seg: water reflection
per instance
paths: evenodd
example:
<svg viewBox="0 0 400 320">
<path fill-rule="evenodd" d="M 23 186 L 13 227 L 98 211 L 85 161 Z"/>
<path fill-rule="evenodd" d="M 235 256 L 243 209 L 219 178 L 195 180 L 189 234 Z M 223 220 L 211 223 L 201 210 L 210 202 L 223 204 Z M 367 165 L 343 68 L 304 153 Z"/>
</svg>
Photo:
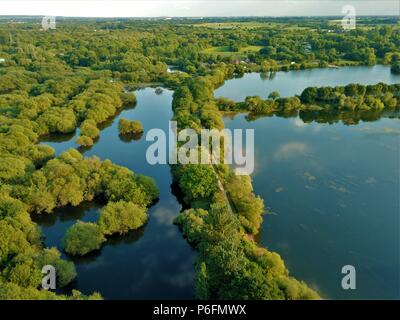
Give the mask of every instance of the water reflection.
<svg viewBox="0 0 400 320">
<path fill-rule="evenodd" d="M 386 110 L 382 111 L 378 110 L 360 111 L 347 111 L 343 112 L 335 111 L 299 111 L 295 110 L 279 112 L 275 112 L 259 114 L 250 113 L 246 115 L 246 121 L 254 121 L 261 118 L 268 117 L 272 117 L 276 116 L 282 118 L 294 118 L 299 119 L 304 123 L 313 123 L 313 122 L 325 124 L 332 124 L 340 122 L 346 125 L 355 125 L 362 121 L 363 122 L 371 122 L 376 121 L 382 118 L 400 119 L 400 109 L 394 109 L 392 110 Z M 236 114 L 232 113 L 230 114 L 226 114 L 225 117 L 233 119 Z"/>
<path fill-rule="evenodd" d="M 255 152 L 256 170 L 253 176 L 254 191 L 263 197 L 267 205 L 274 214 L 265 216 L 260 235 L 260 243 L 281 254 L 293 275 L 319 290 L 325 298 L 356 299 L 400 298 L 399 285 L 400 277 L 399 196 L 400 130 L 398 119 L 377 119 L 373 116 L 359 117 L 352 121 L 342 115 L 319 115 L 315 117 L 302 115 L 288 119 L 274 115 L 249 122 L 244 115 L 239 115 L 225 119 L 226 128 L 255 129 Z M 347 264 L 355 265 L 357 272 L 357 290 L 342 290 L 340 283 L 342 278 L 341 267 Z"/>
<path fill-rule="evenodd" d="M 143 138 L 129 141 L 119 136 L 118 121 L 122 117 L 141 121 L 145 132 L 154 128 L 159 128 L 168 132 L 169 121 L 172 117 L 171 103 L 172 99 L 172 91 L 164 89 L 162 94 L 156 94 L 154 88 L 148 88 L 135 92 L 138 102 L 135 108 L 121 110 L 115 117 L 103 125 L 98 141 L 91 147 L 86 149 L 78 149 L 86 156 L 96 155 L 103 159 L 110 159 L 113 163 L 127 167 L 136 173 L 147 175 L 155 179 L 160 190 L 159 201 L 149 209 L 149 220 L 145 226 L 124 236 L 110 237 L 102 249 L 85 257 L 71 258 L 76 264 L 78 277 L 69 289 L 75 288 L 85 293 L 99 291 L 106 299 L 191 299 L 194 294 L 194 251 L 183 238 L 179 230 L 171 221 L 183 209 L 173 194 L 171 171 L 168 165 L 150 166 L 146 160 L 146 151 L 150 143 Z M 84 220 L 97 221 L 99 205 L 74 213 L 72 208 L 64 208 L 60 216 L 69 221 L 62 222 L 60 218 L 38 219 L 37 222 L 41 225 L 46 238 L 46 246 L 59 246 L 67 228 L 75 222 L 74 217 Z M 77 148 L 75 141 L 79 131 L 68 141 L 53 141 L 45 143 L 52 146 L 58 155 L 69 148 Z"/>
</svg>

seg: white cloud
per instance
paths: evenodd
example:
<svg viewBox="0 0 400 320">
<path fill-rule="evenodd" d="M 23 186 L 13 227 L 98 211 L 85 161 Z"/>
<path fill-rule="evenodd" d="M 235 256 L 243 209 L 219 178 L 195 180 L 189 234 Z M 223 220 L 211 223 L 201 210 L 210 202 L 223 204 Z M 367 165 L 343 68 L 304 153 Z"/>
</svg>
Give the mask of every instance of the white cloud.
<svg viewBox="0 0 400 320">
<path fill-rule="evenodd" d="M 298 142 L 289 142 L 291 143 L 284 144 L 279 147 L 274 153 L 273 156 L 274 160 L 279 161 L 288 159 L 295 156 L 302 155 L 306 153 L 310 150 L 310 148 L 307 144 Z"/>
<path fill-rule="evenodd" d="M 300 118 L 295 118 L 297 119 L 292 120 L 293 125 L 298 128 L 303 128 L 307 126 L 307 123 L 303 122 L 304 121 Z"/>
</svg>

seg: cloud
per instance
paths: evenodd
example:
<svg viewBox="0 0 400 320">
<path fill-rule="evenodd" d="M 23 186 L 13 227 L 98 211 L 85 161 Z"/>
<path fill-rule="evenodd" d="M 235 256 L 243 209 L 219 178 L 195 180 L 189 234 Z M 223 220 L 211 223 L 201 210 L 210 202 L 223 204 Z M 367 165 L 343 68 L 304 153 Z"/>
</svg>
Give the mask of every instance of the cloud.
<svg viewBox="0 0 400 320">
<path fill-rule="evenodd" d="M 278 161 L 282 160 L 286 160 L 292 157 L 293 157 L 307 153 L 310 149 L 310 148 L 307 144 L 298 142 L 289 142 L 291 143 L 284 144 L 279 147 L 274 153 L 273 156 L 274 160 Z"/>
<path fill-rule="evenodd" d="M 295 118 L 297 119 L 291 120 L 291 121 L 295 127 L 299 128 L 303 128 L 307 126 L 307 123 L 303 122 L 304 121 L 300 118 Z"/>
</svg>

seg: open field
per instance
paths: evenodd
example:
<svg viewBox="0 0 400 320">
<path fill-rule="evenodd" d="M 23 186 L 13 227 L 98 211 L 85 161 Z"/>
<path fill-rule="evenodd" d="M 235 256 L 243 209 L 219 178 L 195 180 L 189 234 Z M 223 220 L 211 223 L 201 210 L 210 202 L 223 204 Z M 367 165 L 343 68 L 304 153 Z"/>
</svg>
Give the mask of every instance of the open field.
<svg viewBox="0 0 400 320">
<path fill-rule="evenodd" d="M 260 46 L 250 45 L 251 46 L 246 46 L 239 49 L 239 51 L 235 52 L 231 51 L 231 49 L 229 46 L 211 47 L 203 50 L 202 53 L 209 54 L 214 54 L 219 55 L 225 57 L 235 57 L 241 58 L 239 57 L 244 57 L 246 53 L 252 53 L 250 52 L 258 53 L 263 47 L 264 46 Z"/>
</svg>

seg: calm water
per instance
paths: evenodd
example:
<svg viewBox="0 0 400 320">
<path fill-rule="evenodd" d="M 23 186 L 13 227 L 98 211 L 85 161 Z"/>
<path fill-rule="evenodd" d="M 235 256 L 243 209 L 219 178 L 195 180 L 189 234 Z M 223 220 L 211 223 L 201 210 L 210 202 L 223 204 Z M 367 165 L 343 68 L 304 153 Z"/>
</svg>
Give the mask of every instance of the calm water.
<svg viewBox="0 0 400 320">
<path fill-rule="evenodd" d="M 169 165 L 150 166 L 146 161 L 145 154 L 150 142 L 145 142 L 145 133 L 140 140 L 128 142 L 120 138 L 118 132 L 118 120 L 122 117 L 133 120 L 140 120 L 146 132 L 154 127 L 168 130 L 168 122 L 172 117 L 171 103 L 173 92 L 166 90 L 160 95 L 156 95 L 154 89 L 149 88 L 135 92 L 138 102 L 136 108 L 122 111 L 115 119 L 104 126 L 97 143 L 89 150 L 83 152 L 85 156 L 98 155 L 102 160 L 109 159 L 114 163 L 127 167 L 135 172 L 153 177 L 160 189 L 160 201 L 149 209 L 149 221 L 142 229 L 131 232 L 128 236 L 110 238 L 100 251 L 86 257 L 72 259 L 76 264 L 78 275 L 73 287 L 85 293 L 100 291 L 105 298 L 138 299 L 158 299 L 193 298 L 194 290 L 194 252 L 183 237 L 178 228 L 172 224 L 172 220 L 182 209 L 171 190 L 172 180 Z M 45 237 L 45 245 L 61 248 L 61 241 L 67 229 L 78 219 L 85 221 L 96 221 L 101 204 L 95 203 L 83 203 L 75 208 L 64 208 L 47 217 L 34 217 L 41 226 Z M 71 147 L 76 148 L 75 140 L 77 136 L 72 135 L 57 141 L 43 143 L 51 145 L 59 154 Z"/>
<path fill-rule="evenodd" d="M 245 74 L 242 78 L 238 78 L 226 81 L 224 85 L 215 91 L 215 97 L 228 97 L 236 101 L 243 101 L 248 96 L 252 96 L 257 95 L 266 99 L 271 92 L 278 91 L 283 96 L 291 96 L 302 93 L 305 88 L 311 86 L 330 86 L 345 85 L 351 83 L 374 84 L 381 82 L 391 84 L 400 82 L 398 75 L 394 75 L 390 73 L 390 66 L 377 65 L 372 67 L 361 66 L 357 67 L 343 67 L 339 69 L 328 68 L 320 69 L 313 69 L 284 72 L 277 72 L 271 76 L 257 73 L 253 73 Z"/>
<path fill-rule="evenodd" d="M 260 243 L 281 254 L 293 275 L 315 287 L 327 298 L 399 298 L 400 277 L 399 244 L 399 187 L 400 123 L 398 119 L 384 119 L 347 126 L 342 123 L 328 124 L 315 123 L 306 124 L 299 117 L 289 118 L 268 117 L 249 122 L 240 114 L 233 119 L 225 118 L 227 128 L 254 128 L 256 143 L 256 168 L 253 176 L 255 192 L 263 197 L 274 214 L 265 217 L 260 236 Z M 160 189 L 160 201 L 149 210 L 149 222 L 142 228 L 124 237 L 112 237 L 99 253 L 75 260 L 79 277 L 73 286 L 87 294 L 98 289 L 106 298 L 193 298 L 194 253 L 172 221 L 182 208 L 171 191 L 171 178 L 169 165 L 149 166 L 144 158 L 148 144 L 143 136 L 139 141 L 126 142 L 118 136 L 118 121 L 120 117 L 141 120 L 146 131 L 152 128 L 161 128 L 167 130 L 172 114 L 171 108 L 172 92 L 166 90 L 157 96 L 151 88 L 136 92 L 138 103 L 135 109 L 125 110 L 103 128 L 98 142 L 90 150 L 82 151 L 86 155 L 97 155 L 102 159 L 109 159 L 136 172 L 154 177 Z M 306 87 L 312 85 L 344 85 L 351 82 L 370 83 L 384 82 L 391 83 L 400 82 L 400 77 L 392 76 L 387 67 L 377 66 L 372 68 L 364 67 L 333 69 L 317 69 L 276 74 L 273 80 L 264 80 L 257 74 L 248 74 L 240 79 L 229 80 L 214 93 L 240 101 L 248 95 L 266 96 L 276 89 L 283 96 L 298 94 Z M 43 228 L 47 246 L 60 246 L 65 231 L 78 219 L 85 221 L 96 221 L 101 203 L 84 203 L 78 207 L 61 209 L 47 217 L 35 218 Z M 357 272 L 357 290 L 345 291 L 341 289 L 341 267 L 348 264 L 355 265 Z M 74 134 L 58 140 L 46 143 L 55 148 L 58 154 L 70 147 L 76 147 Z"/>
<path fill-rule="evenodd" d="M 264 216 L 260 238 L 261 244 L 282 255 L 291 273 L 319 290 L 325 298 L 400 298 L 399 289 L 400 252 L 399 243 L 399 181 L 400 123 L 398 119 L 384 119 L 374 122 L 364 122 L 355 126 L 346 126 L 340 123 L 328 125 L 314 123 L 306 124 L 299 118 L 264 118 L 251 122 L 246 121 L 243 115 L 238 115 L 232 120 L 227 118 L 225 122 L 227 128 L 251 128 L 255 130 L 255 170 L 253 176 L 253 185 L 256 193 L 262 196 L 274 214 Z M 349 264 L 355 266 L 357 273 L 357 290 L 346 291 L 341 289 L 341 267 Z"/>
<path fill-rule="evenodd" d="M 253 176 L 254 191 L 263 197 L 272 214 L 265 216 L 260 235 L 261 244 L 281 254 L 292 275 L 314 287 L 326 298 L 340 299 L 375 298 L 400 298 L 400 210 L 399 205 L 400 185 L 400 120 L 384 118 L 373 122 L 363 122 L 350 126 L 344 124 L 304 123 L 300 117 L 285 118 L 268 117 L 249 122 L 243 114 L 224 119 L 227 128 L 255 129 L 255 170 Z M 298 94 L 308 85 L 343 84 L 352 82 L 371 83 L 380 81 L 400 83 L 400 77 L 396 78 L 387 73 L 387 68 L 378 66 L 373 68 L 360 67 L 351 69 L 298 71 L 286 73 L 278 73 L 275 79 L 265 81 L 255 74 L 248 75 L 243 78 L 229 81 L 215 93 L 241 101 L 248 95 L 259 94 L 266 97 L 270 91 L 277 90 L 286 95 Z M 345 265 L 353 265 L 357 272 L 357 289 L 345 291 L 341 287 L 341 268 Z"/>
</svg>

